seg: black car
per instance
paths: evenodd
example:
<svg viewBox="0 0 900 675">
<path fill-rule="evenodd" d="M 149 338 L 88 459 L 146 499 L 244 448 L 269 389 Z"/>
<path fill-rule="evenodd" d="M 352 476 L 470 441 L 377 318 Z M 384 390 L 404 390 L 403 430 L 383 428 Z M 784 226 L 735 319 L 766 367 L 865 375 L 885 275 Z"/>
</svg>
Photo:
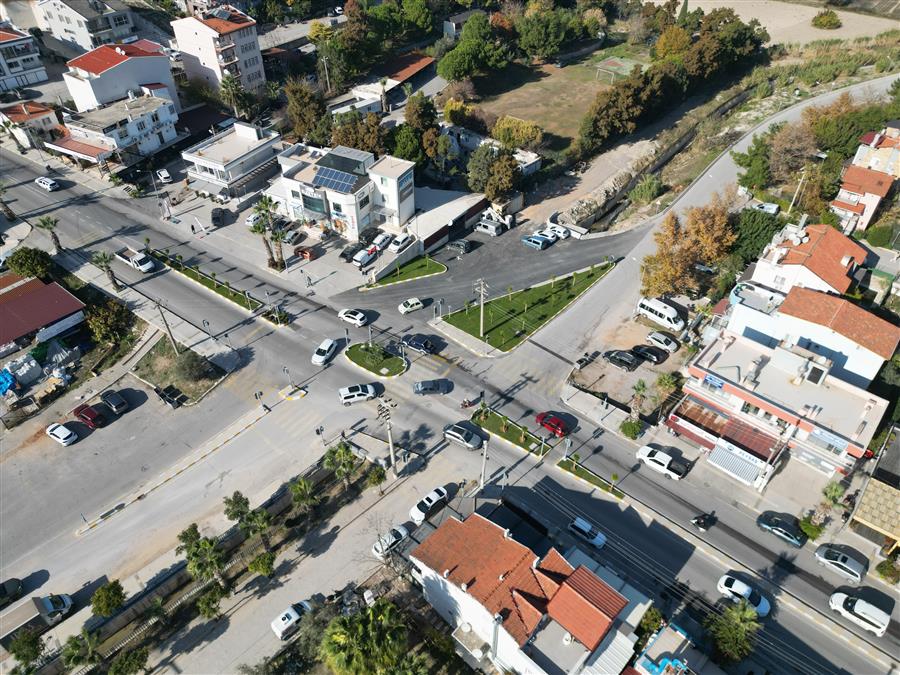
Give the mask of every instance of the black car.
<svg viewBox="0 0 900 675">
<path fill-rule="evenodd" d="M 795 517 L 789 514 L 782 514 L 771 511 L 766 511 L 759 516 L 757 520 L 757 525 L 761 530 L 766 531 L 772 534 L 793 546 L 799 548 L 803 547 L 807 539 L 807 535 L 801 530 L 799 520 Z"/>
<path fill-rule="evenodd" d="M 447 244 L 448 248 L 451 248 L 456 250 L 462 254 L 468 253 L 472 248 L 472 242 L 465 239 L 460 239 L 451 241 Z"/>
<path fill-rule="evenodd" d="M 218 207 L 211 209 L 211 224 L 215 227 L 219 227 L 224 226 L 224 218 L 225 214 L 224 209 Z"/>
<path fill-rule="evenodd" d="M 346 262 L 351 262 L 356 254 L 360 251 L 366 248 L 366 245 L 360 242 L 358 242 L 349 245 L 342 250 L 339 257 Z"/>
<path fill-rule="evenodd" d="M 359 243 L 363 245 L 364 249 L 371 245 L 375 238 L 383 232 L 377 228 L 370 228 L 365 230 L 359 234 L 358 239 Z"/>
<path fill-rule="evenodd" d="M 5 607 L 15 601 L 21 596 L 22 586 L 21 581 L 16 578 L 10 578 L 0 584 L 0 608 Z"/>
<path fill-rule="evenodd" d="M 629 372 L 634 371 L 640 364 L 640 359 L 634 354 L 628 351 L 622 350 L 614 350 L 603 353 L 603 358 L 613 366 Z"/>
<path fill-rule="evenodd" d="M 639 357 L 654 364 L 659 364 L 665 361 L 668 355 L 662 350 L 658 348 L 646 345 L 635 345 L 630 351 Z"/>
<path fill-rule="evenodd" d="M 408 349 L 421 354 L 432 354 L 436 353 L 436 347 L 426 336 L 419 334 L 410 335 L 404 336 L 401 341 L 404 346 Z"/>
<path fill-rule="evenodd" d="M 119 392 L 108 390 L 99 395 L 103 402 L 114 414 L 119 415 L 124 412 L 129 408 L 129 404 Z"/>
</svg>

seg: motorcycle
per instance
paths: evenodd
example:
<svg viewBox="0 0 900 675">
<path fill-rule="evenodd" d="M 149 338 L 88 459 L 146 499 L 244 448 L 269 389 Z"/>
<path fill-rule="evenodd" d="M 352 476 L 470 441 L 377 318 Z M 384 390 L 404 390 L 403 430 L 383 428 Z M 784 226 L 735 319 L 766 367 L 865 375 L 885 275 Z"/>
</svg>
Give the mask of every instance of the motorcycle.
<svg viewBox="0 0 900 675">
<path fill-rule="evenodd" d="M 712 515 L 703 513 L 691 519 L 691 524 L 695 527 L 701 532 L 706 532 L 708 528 L 712 525 Z"/>
<path fill-rule="evenodd" d="M 460 408 L 463 409 L 469 408 L 475 405 L 474 401 L 472 401 L 468 399 L 464 399 L 460 404 Z"/>
</svg>

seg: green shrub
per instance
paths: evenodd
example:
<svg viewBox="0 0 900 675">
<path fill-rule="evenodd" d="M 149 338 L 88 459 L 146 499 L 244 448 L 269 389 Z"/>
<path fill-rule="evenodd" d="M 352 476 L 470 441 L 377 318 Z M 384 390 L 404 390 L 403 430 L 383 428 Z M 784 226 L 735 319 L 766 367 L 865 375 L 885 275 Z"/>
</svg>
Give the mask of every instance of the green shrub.
<svg viewBox="0 0 900 675">
<path fill-rule="evenodd" d="M 811 516 L 807 515 L 800 522 L 800 528 L 812 542 L 819 538 L 825 529 L 824 525 L 817 525 L 812 522 Z"/>
<path fill-rule="evenodd" d="M 885 581 L 891 584 L 895 584 L 900 583 L 900 568 L 897 567 L 895 559 L 886 559 L 877 564 L 875 569 L 879 576 Z"/>
<path fill-rule="evenodd" d="M 644 176 L 634 188 L 629 193 L 629 199 L 633 202 L 640 204 L 648 204 L 663 192 L 663 185 L 659 177 L 655 174 L 649 174 Z"/>
<path fill-rule="evenodd" d="M 262 553 L 251 561 L 248 566 L 248 570 L 253 573 L 261 575 L 261 576 L 270 577 L 274 575 L 274 568 L 275 554 L 271 552 L 266 553 Z"/>
<path fill-rule="evenodd" d="M 754 90 L 754 97 L 757 99 L 762 99 L 767 98 L 773 94 L 773 87 L 767 80 L 758 84 Z"/>
<path fill-rule="evenodd" d="M 867 242 L 871 245 L 877 247 L 885 247 L 889 245 L 893 234 L 892 227 L 888 226 L 883 226 L 879 227 L 875 227 L 865 231 L 863 235 Z"/>
<path fill-rule="evenodd" d="M 621 423 L 620 428 L 620 432 L 627 438 L 633 440 L 637 439 L 641 432 L 641 423 L 637 420 L 626 420 Z"/>
<path fill-rule="evenodd" d="M 818 13 L 812 20 L 812 26 L 822 29 L 833 30 L 841 27 L 842 23 L 836 12 L 833 10 L 827 9 Z"/>
<path fill-rule="evenodd" d="M 94 593 L 91 599 L 92 612 L 97 616 L 107 618 L 112 616 L 123 606 L 126 596 L 124 590 L 121 584 L 118 580 L 114 580 L 98 588 Z"/>
<path fill-rule="evenodd" d="M 210 589 L 198 598 L 196 603 L 198 611 L 203 618 L 210 619 L 214 619 L 220 617 L 220 604 L 221 600 L 226 594 L 224 590 L 217 584 L 213 584 Z"/>
</svg>

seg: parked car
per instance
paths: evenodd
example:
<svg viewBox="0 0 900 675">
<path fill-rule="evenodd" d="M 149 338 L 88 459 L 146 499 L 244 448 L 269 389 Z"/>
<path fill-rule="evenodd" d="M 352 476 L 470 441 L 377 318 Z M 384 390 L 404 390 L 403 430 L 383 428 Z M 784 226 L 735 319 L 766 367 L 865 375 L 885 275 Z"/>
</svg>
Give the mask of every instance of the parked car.
<svg viewBox="0 0 900 675">
<path fill-rule="evenodd" d="M 890 615 L 886 612 L 861 598 L 841 592 L 836 592 L 830 596 L 829 603 L 830 608 L 850 621 L 880 637 L 884 636 L 890 623 Z"/>
<path fill-rule="evenodd" d="M 672 353 L 676 352 L 679 347 L 679 343 L 673 338 L 665 333 L 658 331 L 654 331 L 647 336 L 646 341 L 651 345 Z"/>
<path fill-rule="evenodd" d="M 753 209 L 772 215 L 777 215 L 780 210 L 780 206 L 776 203 L 766 203 L 764 202 L 753 205 Z"/>
<path fill-rule="evenodd" d="M 54 440 L 64 446 L 68 446 L 74 443 L 78 440 L 78 435 L 64 424 L 52 423 L 46 429 L 46 434 Z"/>
<path fill-rule="evenodd" d="M 338 344 L 335 340 L 329 339 L 325 339 L 315 350 L 311 358 L 311 364 L 319 366 L 323 366 L 328 363 L 337 351 Z"/>
<path fill-rule="evenodd" d="M 338 314 L 339 319 L 358 327 L 365 326 L 368 322 L 368 318 L 362 310 L 356 309 L 343 309 Z"/>
<path fill-rule="evenodd" d="M 212 226 L 217 227 L 224 226 L 225 222 L 225 210 L 219 207 L 216 207 L 211 210 L 211 222 Z"/>
<path fill-rule="evenodd" d="M 420 299 L 413 297 L 402 302 L 398 307 L 398 311 L 403 315 L 422 309 L 424 306 Z"/>
<path fill-rule="evenodd" d="M 603 355 L 603 359 L 615 367 L 629 372 L 634 371 L 640 364 L 640 359 L 629 351 L 621 350 L 606 351 Z"/>
<path fill-rule="evenodd" d="M 370 247 L 375 240 L 383 232 L 377 228 L 369 228 L 358 234 L 358 241 L 366 248 Z"/>
<path fill-rule="evenodd" d="M 409 531 L 402 525 L 395 525 L 386 533 L 380 536 L 373 546 L 372 551 L 373 555 L 378 559 L 383 560 L 402 543 L 409 537 Z"/>
<path fill-rule="evenodd" d="M 245 224 L 248 228 L 252 228 L 259 222 L 266 223 L 266 217 L 261 213 L 253 211 L 245 218 Z"/>
<path fill-rule="evenodd" d="M 97 409 L 91 405 L 83 404 L 74 409 L 73 413 L 77 419 L 93 430 L 104 427 L 107 421 L 104 415 Z"/>
<path fill-rule="evenodd" d="M 429 493 L 413 506 L 410 511 L 410 519 L 417 525 L 421 525 L 428 516 L 448 501 L 448 491 L 443 487 L 437 487 Z"/>
<path fill-rule="evenodd" d="M 308 247 L 301 247 L 299 246 L 295 248 L 293 253 L 295 257 L 301 258 L 305 260 L 313 260 L 317 258 L 317 255 L 315 249 Z"/>
<path fill-rule="evenodd" d="M 566 423 L 559 417 L 549 412 L 542 412 L 536 416 L 536 422 L 542 427 L 550 431 L 556 436 L 560 438 L 564 437 L 569 432 Z"/>
<path fill-rule="evenodd" d="M 636 345 L 630 351 L 639 357 L 654 364 L 659 364 L 665 361 L 668 356 L 667 352 L 658 348 L 646 345 Z"/>
<path fill-rule="evenodd" d="M 569 523 L 568 530 L 577 537 L 594 547 L 598 549 L 602 548 L 605 544 L 607 539 L 596 527 L 586 520 L 580 517 L 577 517 Z"/>
<path fill-rule="evenodd" d="M 738 602 L 745 599 L 756 611 L 757 615 L 761 618 L 769 614 L 771 607 L 769 601 L 751 586 L 737 578 L 726 573 L 718 580 L 717 587 L 718 592 L 733 602 Z"/>
<path fill-rule="evenodd" d="M 391 241 L 387 248 L 388 252 L 398 254 L 405 250 L 409 245 L 413 243 L 414 239 L 413 235 L 406 233 L 401 233 Z"/>
<path fill-rule="evenodd" d="M 766 511 L 759 516 L 756 521 L 759 528 L 772 534 L 795 547 L 800 548 L 805 544 L 807 537 L 805 533 L 801 530 L 799 520 L 794 516 L 787 514 L 782 514 L 771 511 Z"/>
<path fill-rule="evenodd" d="M 115 415 L 119 415 L 125 412 L 129 408 L 129 404 L 119 391 L 107 390 L 100 395 L 101 400 Z"/>
<path fill-rule="evenodd" d="M 546 238 L 534 235 L 531 235 L 522 237 L 521 241 L 527 246 L 541 251 L 547 248 L 551 245 L 551 242 Z"/>
<path fill-rule="evenodd" d="M 450 424 L 445 427 L 443 431 L 444 439 L 448 441 L 462 446 L 470 450 L 476 450 L 480 448 L 483 442 L 482 438 L 471 430 L 459 424 Z"/>
<path fill-rule="evenodd" d="M 287 232 L 283 241 L 284 245 L 292 246 L 297 244 L 305 238 L 305 234 L 299 230 L 295 229 Z"/>
<path fill-rule="evenodd" d="M 378 255 L 378 249 L 373 245 L 368 248 L 358 251 L 352 260 L 353 264 L 361 269 L 371 263 Z"/>
<path fill-rule="evenodd" d="M 0 584 L 0 610 L 16 600 L 21 596 L 22 586 L 21 581 L 16 578 L 10 578 Z"/>
<path fill-rule="evenodd" d="M 636 456 L 637 460 L 641 462 L 649 468 L 662 474 L 668 479 L 679 480 L 687 474 L 689 466 L 686 462 L 669 454 L 645 445 L 638 449 Z"/>
<path fill-rule="evenodd" d="M 558 235 L 550 228 L 544 228 L 533 233 L 533 237 L 534 236 L 542 237 L 548 240 L 551 244 L 556 243 L 559 239 Z"/>
<path fill-rule="evenodd" d="M 296 631 L 300 624 L 301 619 L 304 614 L 312 611 L 312 607 L 308 601 L 302 601 L 292 605 L 277 616 L 270 624 L 273 631 L 279 640 L 285 640 Z"/>
<path fill-rule="evenodd" d="M 50 192 L 60 189 L 60 185 L 56 181 L 51 178 L 42 176 L 35 179 L 34 181 L 38 186 L 47 191 Z"/>
<path fill-rule="evenodd" d="M 156 172 L 157 177 L 160 181 L 165 184 L 172 183 L 173 179 L 169 172 L 165 169 L 161 169 Z"/>
<path fill-rule="evenodd" d="M 405 348 L 424 355 L 436 353 L 436 347 L 425 335 L 418 334 L 404 336 L 401 341 Z"/>
<path fill-rule="evenodd" d="M 426 380 L 415 382 L 413 386 L 413 393 L 417 395 L 443 394 L 446 388 L 445 381 L 439 379 L 437 380 Z"/>
<path fill-rule="evenodd" d="M 472 248 L 472 244 L 469 240 L 463 239 L 459 239 L 451 241 L 447 244 L 448 248 L 455 249 L 460 254 L 465 254 L 469 252 Z"/>
<path fill-rule="evenodd" d="M 372 244 L 379 252 L 383 252 L 389 245 L 393 241 L 393 236 L 387 233 L 382 232 L 376 236 L 372 243 Z"/>
<path fill-rule="evenodd" d="M 345 406 L 349 406 L 354 403 L 367 401 L 375 398 L 377 394 L 373 385 L 369 384 L 357 384 L 339 389 L 339 400 Z"/>
<path fill-rule="evenodd" d="M 845 578 L 855 583 L 859 583 L 865 577 L 868 565 L 868 561 L 863 562 L 854 557 L 848 555 L 831 544 L 824 544 L 819 546 L 815 552 L 815 556 L 819 564 L 830 569 Z"/>
<path fill-rule="evenodd" d="M 357 253 L 365 249 L 367 245 L 357 242 L 346 246 L 339 255 L 340 258 L 346 262 L 352 262 Z"/>
<path fill-rule="evenodd" d="M 571 234 L 569 229 L 559 224 L 553 223 L 554 224 L 549 224 L 545 227 L 545 231 L 549 231 L 554 233 L 558 238 L 564 240 L 569 238 Z"/>
</svg>

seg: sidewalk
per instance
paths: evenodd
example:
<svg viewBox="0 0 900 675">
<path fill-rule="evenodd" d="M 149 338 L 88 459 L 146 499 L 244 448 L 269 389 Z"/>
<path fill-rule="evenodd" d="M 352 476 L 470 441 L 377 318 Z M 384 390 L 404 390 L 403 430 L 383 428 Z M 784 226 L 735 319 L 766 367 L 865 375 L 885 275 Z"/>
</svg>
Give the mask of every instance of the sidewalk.
<svg viewBox="0 0 900 675">
<path fill-rule="evenodd" d="M 507 355 L 511 352 L 504 352 L 492 347 L 483 341 L 448 323 L 441 318 L 437 318 L 427 322 L 430 327 L 442 334 L 474 355 L 484 358 L 499 358 Z"/>
</svg>

